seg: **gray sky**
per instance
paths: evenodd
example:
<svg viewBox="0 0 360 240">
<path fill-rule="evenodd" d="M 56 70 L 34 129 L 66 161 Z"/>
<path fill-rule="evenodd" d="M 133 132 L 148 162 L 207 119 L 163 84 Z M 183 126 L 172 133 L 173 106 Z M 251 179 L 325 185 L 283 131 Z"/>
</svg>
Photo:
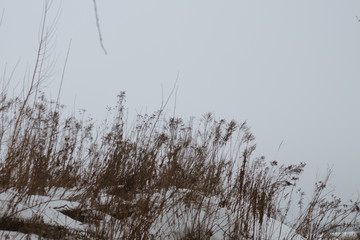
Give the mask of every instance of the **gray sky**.
<svg viewBox="0 0 360 240">
<path fill-rule="evenodd" d="M 54 61 L 54 76 L 47 89 L 55 96 L 57 90 L 68 43 L 72 38 L 72 45 L 60 101 L 70 108 L 85 108 L 96 119 L 103 119 L 106 106 L 115 104 L 117 94 L 121 91 L 127 91 L 127 105 L 132 115 L 138 112 L 151 112 L 157 109 L 161 102 L 162 85 L 165 95 L 169 93 L 179 72 L 176 114 L 185 118 L 192 116 L 200 118 L 203 113 L 212 112 L 219 118 L 246 120 L 256 137 L 258 147 L 257 154 L 265 155 L 270 160 L 276 159 L 283 163 L 307 162 L 303 183 L 309 191 L 317 175 L 323 176 L 327 167 L 334 168 L 332 183 L 337 186 L 336 193 L 346 197 L 360 195 L 360 66 L 360 24 L 355 17 L 360 14 L 360 0 L 301 0 L 244 1 L 184 0 L 179 1 L 155 0 L 121 1 L 117 0 L 97 1 L 101 28 L 107 55 L 103 53 L 99 43 L 92 1 L 79 0 L 55 2 L 48 20 L 52 19 L 60 8 L 60 13 L 52 41 L 52 54 Z M 0 10 L 4 9 L 3 21 L 0 27 L 0 68 L 2 73 L 6 64 L 9 71 L 21 57 L 14 79 L 21 82 L 26 68 L 33 66 L 42 9 L 42 1 L 25 1 L 1 0 Z M 277 152 L 279 145 L 283 140 L 282 148 Z M 173 101 L 169 107 L 171 113 Z"/>
</svg>

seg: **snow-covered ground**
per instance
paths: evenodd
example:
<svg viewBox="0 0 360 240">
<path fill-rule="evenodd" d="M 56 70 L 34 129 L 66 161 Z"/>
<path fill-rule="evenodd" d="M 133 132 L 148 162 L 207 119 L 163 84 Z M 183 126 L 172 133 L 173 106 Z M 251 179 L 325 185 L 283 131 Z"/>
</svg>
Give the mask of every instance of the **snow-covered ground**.
<svg viewBox="0 0 360 240">
<path fill-rule="evenodd" d="M 48 196 L 42 196 L 34 195 L 25 197 L 11 189 L 0 193 L 0 215 L 15 219 L 31 222 L 39 222 L 49 226 L 58 227 L 72 233 L 76 233 L 76 238 L 67 237 L 67 239 L 81 239 L 81 236 L 85 236 L 86 232 L 96 228 L 91 223 L 77 220 L 65 214 L 67 210 L 72 210 L 79 207 L 79 202 L 69 200 L 77 191 L 59 189 Z M 166 203 L 165 211 L 155 220 L 150 228 L 150 233 L 159 236 L 163 239 L 183 239 L 190 230 L 196 225 L 206 226 L 213 230 L 209 239 L 227 239 L 226 230 L 235 222 L 229 209 L 217 207 L 218 203 L 216 197 L 212 199 L 206 199 L 208 203 L 206 213 L 204 209 L 189 208 L 184 202 L 176 201 L 177 195 L 173 195 L 173 199 L 169 198 Z M 263 239 L 285 239 L 302 240 L 305 238 L 295 234 L 291 228 L 273 219 L 265 219 L 266 225 L 263 229 L 266 234 Z M 39 239 L 39 236 L 33 233 L 23 233 L 7 229 L 5 230 L 0 230 L 0 239 Z M 111 223 L 119 221 L 108 215 L 103 214 L 101 220 L 104 230 L 111 231 L 105 227 Z M 102 198 L 104 202 L 109 201 L 110 197 L 104 194 Z M 121 231 L 113 235 L 121 239 Z M 94 217 L 98 213 L 94 210 L 91 210 Z"/>
</svg>

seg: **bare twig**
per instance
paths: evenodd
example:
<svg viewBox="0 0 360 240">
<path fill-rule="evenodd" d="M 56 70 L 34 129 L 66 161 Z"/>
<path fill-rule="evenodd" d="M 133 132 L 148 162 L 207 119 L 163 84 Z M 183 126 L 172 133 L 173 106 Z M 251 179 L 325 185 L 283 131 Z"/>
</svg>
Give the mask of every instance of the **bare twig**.
<svg viewBox="0 0 360 240">
<path fill-rule="evenodd" d="M 9 150 L 7 158 L 6 167 L 6 177 L 5 181 L 9 181 L 11 177 L 11 173 L 10 171 L 11 167 L 10 164 L 12 163 L 13 157 L 13 151 L 15 143 L 17 130 L 21 121 L 24 111 L 28 101 L 34 90 L 34 88 L 36 89 L 39 85 L 35 81 L 36 77 L 39 73 L 42 64 L 43 58 L 42 58 L 44 53 L 43 52 L 44 45 L 46 41 L 46 30 L 45 28 L 48 9 L 48 5 L 47 1 L 45 1 L 44 12 L 40 30 L 40 40 L 36 58 L 35 65 L 32 76 L 29 90 L 28 90 L 24 101 L 21 107 L 15 123 L 11 140 L 11 144 Z"/>
<path fill-rule="evenodd" d="M 98 15 L 97 9 L 96 0 L 93 0 L 95 15 L 96 19 L 96 23 L 99 36 L 99 39 L 101 47 L 103 50 L 106 55 L 107 53 L 107 52 L 104 46 L 101 32 L 99 20 Z"/>
<path fill-rule="evenodd" d="M 162 114 L 169 102 L 169 101 L 173 95 L 175 90 L 178 88 L 176 88 L 177 84 L 178 78 L 177 78 L 170 93 L 164 102 L 163 92 L 163 88 L 162 91 L 162 98 L 161 105 L 158 111 L 156 119 L 150 132 L 149 136 L 150 136 L 148 144 L 147 148 L 149 146 L 151 137 L 154 131 L 158 124 L 159 120 L 162 115 Z"/>
<path fill-rule="evenodd" d="M 178 87 L 177 85 L 175 92 L 174 105 L 173 114 L 173 118 L 175 118 L 176 107 L 177 101 L 177 95 Z M 179 77 L 179 73 L 178 71 L 175 83 L 175 86 L 178 81 Z"/>
<path fill-rule="evenodd" d="M 282 143 L 280 143 L 277 151 L 279 152 L 280 149 L 284 141 L 283 139 L 281 142 Z"/>
<path fill-rule="evenodd" d="M 6 76 L 7 64 L 5 64 L 5 66 L 2 79 L 2 93 L 3 93 L 7 92 L 4 90 L 7 89 L 9 87 L 9 83 L 10 83 L 17 68 L 20 62 L 20 57 L 17 62 L 11 72 L 10 75 L 7 80 L 5 80 Z"/>
<path fill-rule="evenodd" d="M 5 8 L 3 8 L 0 20 L 0 27 L 2 23 L 5 10 Z"/>
<path fill-rule="evenodd" d="M 68 47 L 67 53 L 63 69 L 62 74 L 60 85 L 57 97 L 56 104 L 57 105 L 59 104 L 59 100 L 61 91 L 64 78 L 66 66 L 67 65 L 68 57 L 70 52 L 71 44 L 72 41 L 70 40 Z"/>
</svg>

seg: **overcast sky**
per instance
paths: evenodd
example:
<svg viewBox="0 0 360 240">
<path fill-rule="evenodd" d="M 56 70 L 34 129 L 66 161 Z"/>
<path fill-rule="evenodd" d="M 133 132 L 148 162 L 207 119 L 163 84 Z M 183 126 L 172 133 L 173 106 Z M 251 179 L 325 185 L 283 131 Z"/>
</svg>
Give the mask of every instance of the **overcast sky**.
<svg viewBox="0 0 360 240">
<path fill-rule="evenodd" d="M 306 171 L 303 176 L 305 185 L 313 183 L 317 175 L 323 176 L 327 167 L 332 167 L 335 172 L 331 182 L 337 186 L 336 193 L 346 197 L 352 195 L 358 197 L 360 192 L 360 24 L 356 17 L 360 12 L 360 1 L 356 0 L 281 0 L 246 1 L 238 0 L 181 0 L 177 1 L 155 0 L 122 1 L 118 0 L 98 1 L 98 10 L 104 45 L 108 53 L 106 56 L 100 47 L 92 0 L 55 1 L 48 19 L 50 23 L 56 14 L 60 12 L 51 42 L 54 74 L 47 87 L 49 92 L 55 96 L 59 83 L 61 72 L 70 38 L 72 42 L 61 98 L 61 102 L 72 108 L 85 108 L 96 119 L 101 120 L 104 116 L 106 106 L 115 104 L 117 94 L 121 91 L 127 92 L 127 103 L 130 113 L 150 113 L 158 108 L 161 102 L 162 85 L 165 96 L 170 92 L 179 73 L 176 103 L 176 115 L 186 118 L 193 116 L 200 118 L 205 112 L 213 112 L 217 117 L 242 121 L 247 120 L 255 136 L 258 147 L 257 154 L 265 155 L 269 160 L 277 159 L 282 163 L 307 162 Z M 21 82 L 26 69 L 33 67 L 35 57 L 42 10 L 42 1 L 1 0 L 0 7 L 3 17 L 0 29 L 0 68 L 2 73 L 7 65 L 8 72 L 21 59 L 13 80 Z M 169 107 L 171 113 L 174 102 Z M 282 140 L 281 150 L 277 151 Z"/>
</svg>

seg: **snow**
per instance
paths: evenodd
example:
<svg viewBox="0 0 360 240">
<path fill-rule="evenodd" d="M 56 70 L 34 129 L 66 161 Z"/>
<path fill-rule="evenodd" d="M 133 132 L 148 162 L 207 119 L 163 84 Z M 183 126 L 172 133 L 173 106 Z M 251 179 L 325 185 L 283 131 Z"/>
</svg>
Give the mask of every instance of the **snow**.
<svg viewBox="0 0 360 240">
<path fill-rule="evenodd" d="M 182 201 L 176 201 L 180 194 L 175 195 L 167 200 L 165 210 L 155 221 L 150 230 L 150 234 L 158 234 L 164 239 L 178 239 L 185 236 L 187 232 L 197 226 L 204 227 L 201 229 L 211 229 L 211 235 L 210 239 L 214 240 L 227 238 L 226 230 L 235 223 L 235 218 L 229 209 L 218 207 L 219 200 L 215 197 L 207 198 L 206 208 L 189 207 Z M 0 193 L 0 214 L 25 220 L 38 219 L 49 225 L 56 226 L 61 226 L 67 229 L 82 232 L 94 228 L 91 224 L 78 221 L 62 213 L 62 211 L 74 209 L 79 207 L 79 203 L 75 201 L 70 201 L 69 198 L 74 195 L 75 190 L 65 190 L 61 189 L 53 192 L 48 196 L 31 195 L 31 196 L 23 196 L 12 189 Z M 284 239 L 303 240 L 304 238 L 299 235 L 294 234 L 293 229 L 274 219 L 265 219 L 266 225 L 262 229 L 267 231 L 266 239 Z M 0 239 L 38 239 L 38 235 L 1 230 L 0 235 Z M 101 221 L 104 229 L 112 221 L 119 221 L 106 214 Z M 103 194 L 100 201 L 105 202 L 111 200 L 111 196 Z M 160 194 L 154 194 L 153 198 L 161 198 Z M 97 211 L 92 210 L 93 214 L 97 214 Z M 115 236 L 121 237 L 121 232 Z"/>
<path fill-rule="evenodd" d="M 0 206 L 1 208 L 0 213 L 3 217 L 6 214 L 11 216 L 9 217 L 14 217 L 25 220 L 30 220 L 36 217 L 37 218 L 41 219 L 44 223 L 57 226 L 65 226 L 72 229 L 81 230 L 85 230 L 86 226 L 83 226 L 82 223 L 75 220 L 61 213 L 60 211 L 65 209 L 69 209 L 76 208 L 79 204 L 76 202 L 69 201 L 62 199 L 55 195 L 51 197 L 45 196 L 32 195 L 27 198 L 24 202 L 16 191 L 9 190 L 0 194 Z M 15 207 L 10 203 L 15 203 L 13 202 L 18 202 Z"/>
<path fill-rule="evenodd" d="M 13 231 L 0 231 L 0 239 L 8 240 L 6 239 L 13 240 L 37 240 L 40 238 L 37 235 L 33 234 L 26 234 Z"/>
</svg>

